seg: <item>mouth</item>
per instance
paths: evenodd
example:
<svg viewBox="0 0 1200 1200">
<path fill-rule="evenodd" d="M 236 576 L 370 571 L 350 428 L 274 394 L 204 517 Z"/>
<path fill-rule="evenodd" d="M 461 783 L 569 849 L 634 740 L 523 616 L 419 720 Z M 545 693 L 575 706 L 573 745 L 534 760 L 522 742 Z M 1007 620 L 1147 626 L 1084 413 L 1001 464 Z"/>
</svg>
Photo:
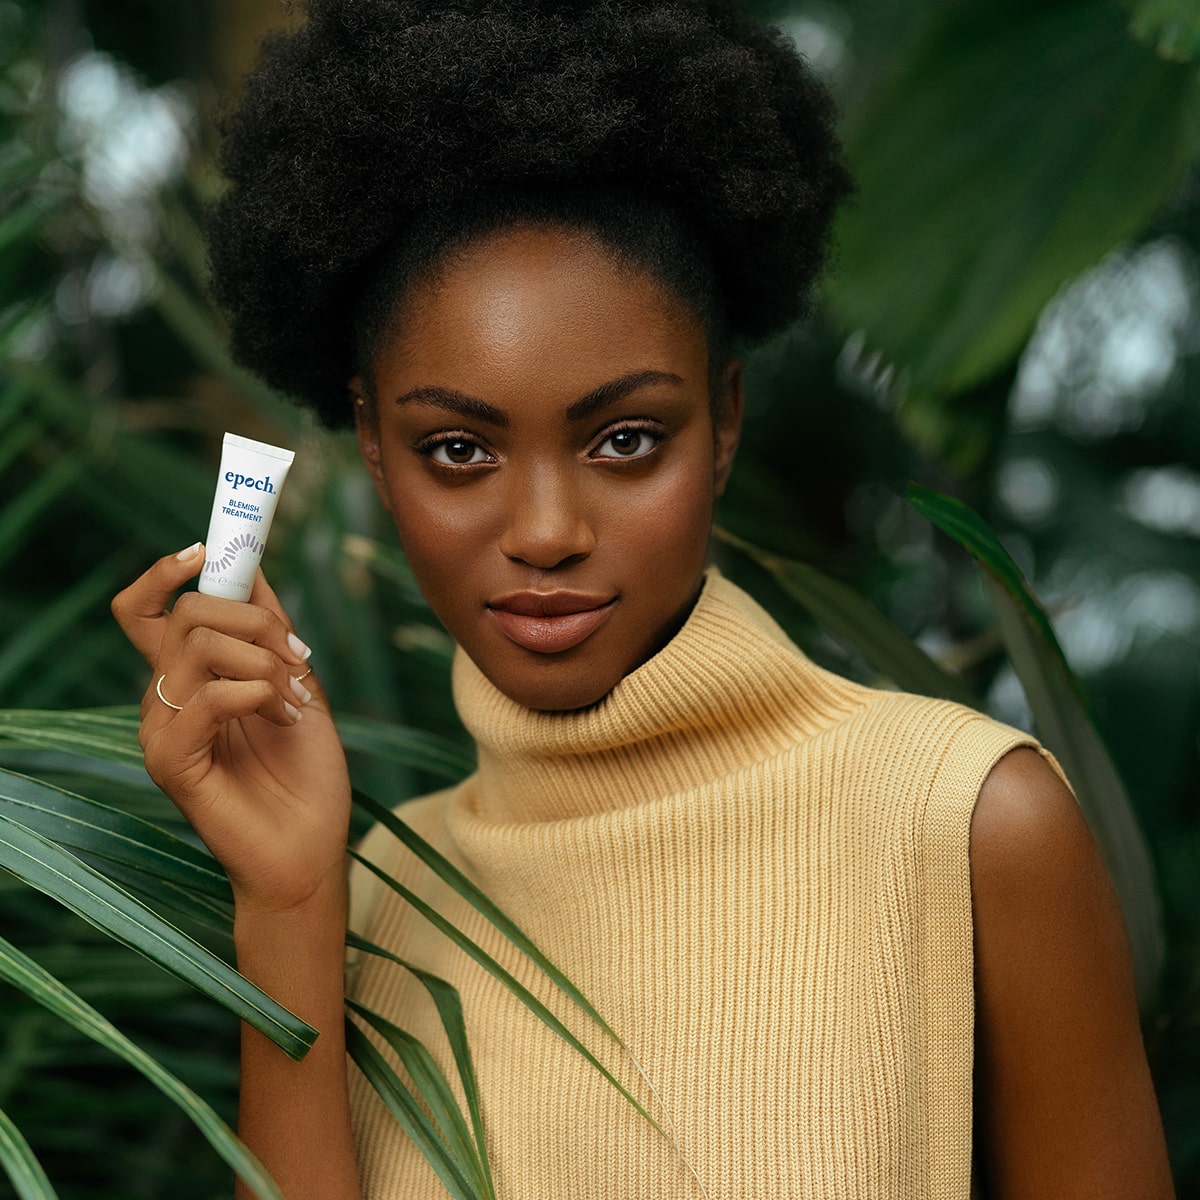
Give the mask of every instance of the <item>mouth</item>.
<svg viewBox="0 0 1200 1200">
<path fill-rule="evenodd" d="M 551 654 L 563 652 L 580 644 L 600 627 L 612 613 L 617 597 L 558 591 L 546 593 L 526 592 L 512 593 L 498 597 L 487 605 L 503 633 L 518 646 L 536 653 Z"/>
</svg>

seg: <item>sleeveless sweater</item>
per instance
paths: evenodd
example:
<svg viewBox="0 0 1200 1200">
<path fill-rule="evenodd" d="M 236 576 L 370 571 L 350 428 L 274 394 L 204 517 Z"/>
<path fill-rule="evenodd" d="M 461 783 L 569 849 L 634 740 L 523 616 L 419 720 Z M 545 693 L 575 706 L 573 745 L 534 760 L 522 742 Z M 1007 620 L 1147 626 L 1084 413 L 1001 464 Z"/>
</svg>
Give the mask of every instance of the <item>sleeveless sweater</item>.
<svg viewBox="0 0 1200 1200">
<path fill-rule="evenodd" d="M 531 712 L 502 695 L 460 650 L 452 677 L 459 714 L 478 744 L 478 771 L 453 789 L 400 806 L 399 815 L 475 880 L 582 989 L 641 1064 L 661 1109 L 627 1053 L 604 1036 L 497 932 L 378 826 L 360 851 L 433 904 L 543 999 L 657 1118 L 668 1113 L 677 1142 L 654 1130 L 587 1062 L 363 867 L 352 871 L 351 926 L 367 938 L 455 984 L 462 996 L 498 1197 L 509 1200 L 888 1200 L 963 1200 L 971 1192 L 973 965 L 968 837 L 974 801 L 990 769 L 1009 749 L 1036 743 L 1025 734 L 949 702 L 862 687 L 813 665 L 753 600 L 712 570 L 695 607 L 675 639 L 591 709 L 564 713 Z M 361 1076 L 351 1067 L 351 1103 L 365 1200 L 432 1200 L 446 1191 Z M 404 968 L 364 954 L 349 970 L 350 994 L 419 1037 L 454 1081 L 453 1059 L 428 993 Z"/>
</svg>

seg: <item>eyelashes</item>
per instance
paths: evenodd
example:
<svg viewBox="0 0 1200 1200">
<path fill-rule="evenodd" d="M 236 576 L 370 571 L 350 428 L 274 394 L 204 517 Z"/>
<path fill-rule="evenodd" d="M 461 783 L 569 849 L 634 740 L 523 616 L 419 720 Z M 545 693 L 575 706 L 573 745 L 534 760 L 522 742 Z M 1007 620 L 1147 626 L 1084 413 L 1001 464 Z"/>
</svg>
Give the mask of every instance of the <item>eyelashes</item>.
<svg viewBox="0 0 1200 1200">
<path fill-rule="evenodd" d="M 465 436 L 459 435 L 452 435 L 418 447 L 419 451 L 425 454 L 434 462 L 450 467 L 473 466 L 485 462 L 496 462 L 495 458 L 487 452 L 481 444 Z"/>
<path fill-rule="evenodd" d="M 641 460 L 652 454 L 668 435 L 659 423 L 647 420 L 621 421 L 601 431 L 586 451 L 587 458 L 616 462 Z M 420 439 L 414 446 L 415 451 L 437 466 L 451 470 L 468 469 L 499 463 L 499 458 L 478 437 L 465 431 L 444 431 Z"/>
<path fill-rule="evenodd" d="M 660 431 L 637 424 L 625 424 L 611 432 L 591 453 L 592 457 L 630 460 L 643 457 L 655 450 L 665 435 Z M 610 448 L 612 453 L 604 453 L 605 448 Z"/>
</svg>

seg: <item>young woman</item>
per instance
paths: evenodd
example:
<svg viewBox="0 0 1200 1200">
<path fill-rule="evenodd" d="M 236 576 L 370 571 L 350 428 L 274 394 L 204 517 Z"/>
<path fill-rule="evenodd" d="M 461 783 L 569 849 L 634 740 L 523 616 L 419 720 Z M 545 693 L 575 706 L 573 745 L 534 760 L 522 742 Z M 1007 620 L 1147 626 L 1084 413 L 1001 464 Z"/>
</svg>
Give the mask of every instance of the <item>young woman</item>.
<svg viewBox="0 0 1200 1200">
<path fill-rule="evenodd" d="M 352 879 L 352 926 L 374 942 L 453 981 L 463 994 L 499 1193 L 505 1197 L 962 1198 L 977 1180 L 992 1198 L 1168 1197 L 1172 1189 L 1135 1011 L 1125 936 L 1108 881 L 1068 788 L 1029 737 L 948 703 L 864 689 L 814 667 L 749 597 L 704 566 L 713 507 L 732 466 L 743 405 L 736 345 L 781 328 L 799 313 L 845 181 L 825 95 L 786 41 L 714 0 L 447 3 L 310 0 L 308 25 L 271 43 L 226 131 L 224 166 L 232 184 L 211 225 L 214 279 L 240 359 L 338 425 L 354 420 L 364 461 L 427 599 L 458 644 L 454 696 L 479 749 L 479 770 L 459 787 L 404 807 L 404 818 L 476 879 L 582 987 L 636 1056 L 677 1133 L 659 1136 L 592 1069 L 363 870 Z M 306 648 L 263 577 L 246 605 L 177 590 L 201 570 L 200 545 L 161 560 L 113 602 L 120 623 L 154 668 L 142 715 L 147 767 L 230 873 L 239 967 L 323 1032 L 302 1064 L 246 1031 L 240 1130 L 292 1199 L 437 1197 L 442 1187 L 346 1060 L 341 1035 L 349 786 L 342 752 Z M 354 995 L 447 1055 L 428 998 L 401 967 L 364 956 L 351 975 Z M 557 1002 L 484 923 L 375 830 L 362 852 L 437 905 L 556 1007 Z M 616 1074 L 654 1106 L 628 1055 L 588 1038 Z"/>
</svg>

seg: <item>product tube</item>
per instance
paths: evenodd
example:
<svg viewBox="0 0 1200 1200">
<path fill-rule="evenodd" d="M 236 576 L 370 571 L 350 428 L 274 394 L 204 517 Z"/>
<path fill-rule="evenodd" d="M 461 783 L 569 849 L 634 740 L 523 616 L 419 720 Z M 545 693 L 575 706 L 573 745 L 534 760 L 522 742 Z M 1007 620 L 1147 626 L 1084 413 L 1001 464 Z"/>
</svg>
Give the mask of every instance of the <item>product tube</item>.
<svg viewBox="0 0 1200 1200">
<path fill-rule="evenodd" d="M 221 464 L 206 542 L 206 558 L 197 589 L 202 593 L 239 601 L 248 601 L 275 511 L 278 498 L 295 453 L 226 432 L 224 436 Z"/>
</svg>

